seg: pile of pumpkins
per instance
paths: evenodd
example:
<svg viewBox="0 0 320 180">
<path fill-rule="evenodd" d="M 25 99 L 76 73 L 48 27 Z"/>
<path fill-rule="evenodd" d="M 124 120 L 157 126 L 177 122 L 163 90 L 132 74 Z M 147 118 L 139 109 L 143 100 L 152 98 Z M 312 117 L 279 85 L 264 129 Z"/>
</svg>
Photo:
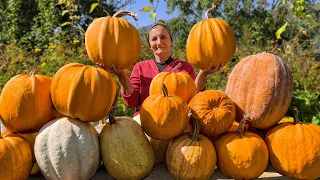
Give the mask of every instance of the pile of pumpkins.
<svg viewBox="0 0 320 180">
<path fill-rule="evenodd" d="M 134 16 L 130 11 L 118 11 L 116 15 L 95 19 L 86 31 L 86 46 L 89 57 L 98 67 L 74 63 L 67 64 L 59 69 L 52 79 L 44 75 L 37 75 L 37 69 L 32 70 L 29 75 L 23 74 L 15 76 L 7 82 L 1 93 L 0 100 L 0 116 L 2 124 L 0 140 L 0 179 L 27 179 L 31 172 L 35 173 L 40 170 L 46 179 L 89 179 L 93 177 L 102 162 L 110 175 L 116 179 L 142 179 L 150 173 L 155 163 L 166 163 L 168 170 L 174 179 L 209 179 L 214 173 L 216 165 L 225 176 L 236 179 L 250 179 L 259 177 L 267 167 L 269 160 L 276 171 L 290 178 L 305 179 L 313 179 L 320 178 L 320 127 L 313 124 L 299 122 L 297 112 L 293 122 L 280 122 L 289 107 L 293 92 L 293 80 L 289 69 L 280 57 L 267 53 L 262 53 L 246 57 L 237 64 L 229 76 L 225 92 L 214 90 L 207 90 L 197 93 L 194 81 L 186 72 L 161 72 L 153 79 L 150 88 L 150 96 L 142 103 L 139 123 L 129 117 L 115 117 L 119 88 L 114 78 L 105 69 L 113 64 L 118 68 L 131 68 L 136 62 L 140 53 L 141 41 L 137 30 L 123 18 L 117 18 L 122 14 Z M 188 61 L 199 69 L 229 61 L 235 53 L 236 40 L 230 26 L 222 19 L 208 18 L 196 24 L 190 32 L 186 47 Z M 91 122 L 102 122 L 95 128 Z M 105 116 L 110 120 L 107 124 L 104 120 Z"/>
</svg>

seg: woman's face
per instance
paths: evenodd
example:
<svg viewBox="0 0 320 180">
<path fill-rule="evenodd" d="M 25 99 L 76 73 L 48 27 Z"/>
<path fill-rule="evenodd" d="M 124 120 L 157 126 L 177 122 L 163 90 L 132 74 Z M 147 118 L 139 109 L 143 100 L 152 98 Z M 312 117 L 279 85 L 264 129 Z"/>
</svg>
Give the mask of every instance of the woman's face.
<svg viewBox="0 0 320 180">
<path fill-rule="evenodd" d="M 160 56 L 170 55 L 171 51 L 172 44 L 169 32 L 165 28 L 160 25 L 159 25 L 152 28 L 149 33 L 149 40 L 150 46 L 152 50 L 155 55 Z"/>
</svg>

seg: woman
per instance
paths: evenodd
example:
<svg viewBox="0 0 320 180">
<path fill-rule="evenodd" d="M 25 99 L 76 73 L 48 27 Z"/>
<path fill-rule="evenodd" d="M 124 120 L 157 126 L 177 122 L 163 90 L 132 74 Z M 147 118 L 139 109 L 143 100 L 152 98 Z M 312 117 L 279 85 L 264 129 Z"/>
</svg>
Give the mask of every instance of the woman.
<svg viewBox="0 0 320 180">
<path fill-rule="evenodd" d="M 149 96 L 149 90 L 150 84 L 152 80 L 158 73 L 163 72 L 172 72 L 173 68 L 180 63 L 183 65 L 175 72 L 186 71 L 195 81 L 196 86 L 198 91 L 201 91 L 205 89 L 205 82 L 207 75 L 214 73 L 220 70 L 224 65 L 224 63 L 214 68 L 210 65 L 208 69 L 200 70 L 196 77 L 195 72 L 191 64 L 186 61 L 176 60 L 171 57 L 172 41 L 172 35 L 168 27 L 164 24 L 157 23 L 151 26 L 148 32 L 148 42 L 150 47 L 153 52 L 154 58 L 152 59 L 136 63 L 132 71 L 130 79 L 127 73 L 124 69 L 116 69 L 115 65 L 109 72 L 115 74 L 118 78 L 122 87 L 120 91 L 125 104 L 130 107 L 135 109 L 134 119 L 138 120 L 139 118 L 140 109 L 141 105 L 145 99 Z"/>
</svg>

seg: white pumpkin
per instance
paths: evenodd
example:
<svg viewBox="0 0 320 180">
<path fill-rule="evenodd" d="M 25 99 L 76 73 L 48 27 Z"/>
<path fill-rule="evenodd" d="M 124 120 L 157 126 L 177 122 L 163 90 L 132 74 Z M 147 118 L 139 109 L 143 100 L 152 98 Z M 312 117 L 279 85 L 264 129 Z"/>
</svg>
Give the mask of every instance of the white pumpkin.
<svg viewBox="0 0 320 180">
<path fill-rule="evenodd" d="M 46 179 L 81 180 L 87 180 L 93 177 L 100 165 L 100 157 L 98 133 L 92 125 L 91 123 L 73 119 L 69 117 L 63 117 L 49 122 L 41 128 L 39 133 L 36 139 L 34 151 L 35 151 L 35 156 L 42 173 Z"/>
</svg>

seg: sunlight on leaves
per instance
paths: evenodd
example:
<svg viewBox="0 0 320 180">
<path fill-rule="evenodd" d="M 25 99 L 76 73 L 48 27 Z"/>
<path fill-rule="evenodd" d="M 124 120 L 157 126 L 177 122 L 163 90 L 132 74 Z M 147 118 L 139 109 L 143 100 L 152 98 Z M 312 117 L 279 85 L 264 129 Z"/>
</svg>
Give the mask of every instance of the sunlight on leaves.
<svg viewBox="0 0 320 180">
<path fill-rule="evenodd" d="M 139 11 L 144 12 L 149 12 L 152 8 L 152 6 L 147 6 L 143 8 Z"/>
<path fill-rule="evenodd" d="M 156 12 L 152 13 L 150 13 L 150 18 L 155 21 L 156 19 Z"/>
<path fill-rule="evenodd" d="M 276 38 L 279 39 L 281 38 L 281 35 L 285 30 L 288 24 L 289 23 L 285 23 L 281 28 L 277 30 L 276 34 Z"/>
<path fill-rule="evenodd" d="M 98 3 L 95 3 L 91 4 L 91 5 L 89 13 L 92 13 L 94 9 L 98 6 Z"/>
</svg>

